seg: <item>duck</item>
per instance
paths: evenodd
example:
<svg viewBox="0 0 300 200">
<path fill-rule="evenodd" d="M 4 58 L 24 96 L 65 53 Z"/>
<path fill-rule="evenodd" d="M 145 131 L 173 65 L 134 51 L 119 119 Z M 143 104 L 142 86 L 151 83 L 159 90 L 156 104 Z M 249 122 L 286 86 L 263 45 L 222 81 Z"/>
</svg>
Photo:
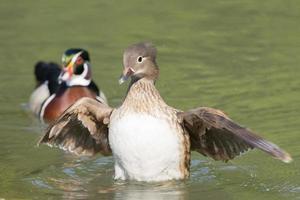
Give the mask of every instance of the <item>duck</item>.
<svg viewBox="0 0 300 200">
<path fill-rule="evenodd" d="M 94 155 L 99 153 L 105 156 L 112 155 L 114 162 L 114 180 L 130 180 L 148 182 L 154 182 L 174 180 L 183 180 L 189 177 L 190 173 L 191 152 L 195 151 L 214 160 L 226 162 L 254 148 L 261 150 L 269 155 L 286 163 L 292 162 L 292 157 L 288 153 L 273 143 L 263 138 L 251 130 L 240 125 L 221 110 L 208 107 L 198 107 L 184 112 L 170 106 L 165 102 L 156 88 L 155 83 L 159 75 L 159 70 L 156 60 L 157 50 L 153 44 L 146 42 L 142 42 L 128 46 L 125 50 L 123 56 L 123 72 L 119 80 L 120 84 L 130 79 L 129 86 L 124 99 L 119 107 L 113 108 L 88 97 L 80 99 L 63 113 L 54 123 L 49 126 L 37 144 L 45 144 L 59 148 L 78 155 Z"/>
<path fill-rule="evenodd" d="M 90 57 L 88 51 L 80 48 L 70 48 L 63 53 L 62 60 L 62 67 L 55 63 L 38 62 L 35 66 L 35 74 L 37 85 L 30 97 L 29 104 L 30 110 L 43 122 L 47 124 L 52 122 L 56 119 L 69 107 L 79 99 L 83 97 L 88 97 L 93 98 L 107 105 L 107 100 L 105 95 L 98 87 L 92 79 Z"/>
</svg>

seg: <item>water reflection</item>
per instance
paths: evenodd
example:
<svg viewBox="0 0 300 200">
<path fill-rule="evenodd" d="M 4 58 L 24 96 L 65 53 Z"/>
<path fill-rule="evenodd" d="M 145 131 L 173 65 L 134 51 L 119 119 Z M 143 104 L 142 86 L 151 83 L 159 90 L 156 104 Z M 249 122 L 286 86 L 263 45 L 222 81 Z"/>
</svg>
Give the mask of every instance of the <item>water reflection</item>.
<svg viewBox="0 0 300 200">
<path fill-rule="evenodd" d="M 139 199 L 148 200 L 153 200 L 153 199 L 157 200 L 170 199 L 179 200 L 186 199 L 186 193 L 185 186 L 183 182 L 178 182 L 174 181 L 176 182 L 168 182 L 157 184 L 143 183 L 145 184 L 139 183 L 135 183 L 137 184 L 131 183 L 125 183 L 122 185 L 118 184 L 114 184 L 119 188 L 114 192 L 114 199 L 136 200 L 141 200 Z"/>
<path fill-rule="evenodd" d="M 79 158 L 69 154 L 63 154 L 63 164 L 55 166 L 53 165 L 39 171 L 32 172 L 33 177 L 26 179 L 33 185 L 41 190 L 47 191 L 51 193 L 55 193 L 63 199 L 95 199 L 99 198 L 122 199 L 130 199 L 157 200 L 170 198 L 176 200 L 187 199 L 189 195 L 187 192 L 189 187 L 197 182 L 204 185 L 210 183 L 214 184 L 215 178 L 214 172 L 209 167 L 210 163 L 205 160 L 193 160 L 191 164 L 191 178 L 185 181 L 171 181 L 160 183 L 150 183 L 130 181 L 113 181 L 113 161 L 112 157 L 88 158 L 87 157 Z"/>
<path fill-rule="evenodd" d="M 157 200 L 169 198 L 177 200 L 184 199 L 185 195 L 185 183 L 181 181 L 174 181 L 154 184 L 126 181 L 113 181 L 113 162 L 111 157 L 103 157 L 96 159 L 85 158 L 75 159 L 72 155 L 66 154 L 64 156 L 64 164 L 61 166 L 52 166 L 39 172 L 35 172 L 33 177 L 26 179 L 31 182 L 31 184 L 40 189 L 47 190 L 53 192 L 55 192 L 60 195 L 62 199 L 95 199 L 101 197 L 106 197 L 112 199 L 139 199 L 148 200 L 157 199 Z"/>
<path fill-rule="evenodd" d="M 250 197 L 254 197 L 258 194 L 266 195 L 271 197 L 280 195 L 288 198 L 300 194 L 300 185 L 288 180 L 278 178 L 279 183 L 266 182 L 262 180 L 257 168 L 251 165 L 237 165 L 233 163 L 216 163 L 208 159 L 193 159 L 191 165 L 191 175 L 189 179 L 185 181 L 172 181 L 160 183 L 147 183 L 131 181 L 113 181 L 113 161 L 112 157 L 85 158 L 80 158 L 67 154 L 62 154 L 62 162 L 55 165 L 51 165 L 46 168 L 32 172 L 31 177 L 26 179 L 26 182 L 30 182 L 33 186 L 46 193 L 52 196 L 56 196 L 62 199 L 119 199 L 132 200 L 137 199 L 148 200 L 175 199 L 173 200 L 192 199 L 197 199 L 200 193 L 208 199 L 231 199 L 238 194 L 242 197 L 251 191 Z M 229 188 L 234 188 L 234 190 L 228 189 Z"/>
</svg>

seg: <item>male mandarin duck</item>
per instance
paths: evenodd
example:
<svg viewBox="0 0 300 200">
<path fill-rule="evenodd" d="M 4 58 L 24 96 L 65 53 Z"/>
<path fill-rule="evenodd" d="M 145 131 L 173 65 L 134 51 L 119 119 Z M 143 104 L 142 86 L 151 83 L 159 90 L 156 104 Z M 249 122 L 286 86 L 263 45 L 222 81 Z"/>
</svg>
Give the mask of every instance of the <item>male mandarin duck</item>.
<svg viewBox="0 0 300 200">
<path fill-rule="evenodd" d="M 155 82 L 159 74 L 159 70 L 156 60 L 156 49 L 151 43 L 139 43 L 128 47 L 123 54 L 123 74 L 118 82 L 122 83 L 131 77 L 130 84 L 125 99 L 119 108 L 112 108 L 91 98 L 84 98 L 79 100 L 62 114 L 47 130 L 45 135 L 40 139 L 39 144 L 43 143 L 56 146 L 79 155 L 92 155 L 99 153 L 106 155 L 113 155 L 115 172 L 115 179 L 145 181 L 163 181 L 175 179 L 184 179 L 189 177 L 191 151 L 196 151 L 215 160 L 229 161 L 249 149 L 257 148 L 284 162 L 290 162 L 292 159 L 290 155 L 276 145 L 262 138 L 250 130 L 239 125 L 220 110 L 206 107 L 200 107 L 187 111 L 181 111 L 167 105 L 155 87 Z"/>
<path fill-rule="evenodd" d="M 47 123 L 53 122 L 56 119 L 69 107 L 82 97 L 89 97 L 101 102 L 102 103 L 107 104 L 106 98 L 103 92 L 99 90 L 96 84 L 92 80 L 90 60 L 89 53 L 83 49 L 73 49 L 73 48 L 65 51 L 62 57 L 63 70 L 57 64 L 38 62 L 35 67 L 35 72 L 37 83 L 37 87 L 31 96 L 29 104 L 32 111 L 43 121 Z"/>
</svg>

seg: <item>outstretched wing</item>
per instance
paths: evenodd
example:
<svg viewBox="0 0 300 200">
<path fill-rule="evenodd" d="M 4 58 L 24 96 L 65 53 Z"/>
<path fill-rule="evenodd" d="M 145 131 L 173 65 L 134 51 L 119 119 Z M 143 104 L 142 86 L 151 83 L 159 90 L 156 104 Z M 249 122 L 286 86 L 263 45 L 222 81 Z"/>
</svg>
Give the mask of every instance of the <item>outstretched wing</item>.
<svg viewBox="0 0 300 200">
<path fill-rule="evenodd" d="M 242 127 L 233 121 L 220 110 L 205 107 L 201 107 L 185 112 L 179 112 L 178 115 L 182 121 L 182 125 L 187 133 L 190 135 L 191 145 L 191 149 L 196 151 L 206 156 L 212 157 L 213 159 L 227 161 L 250 149 L 257 148 L 284 162 L 290 162 L 292 159 L 288 153 L 281 149 L 276 145 L 268 141 L 257 135 L 250 130 Z"/>
<path fill-rule="evenodd" d="M 39 144 L 44 143 L 48 144 L 50 146 L 57 146 L 65 150 L 69 151 L 78 155 L 93 155 L 99 152 L 105 155 L 111 155 L 111 150 L 108 141 L 108 129 L 109 119 L 111 114 L 113 110 L 112 108 L 91 98 L 85 97 L 79 100 L 67 109 L 55 122 L 50 125 L 46 131 L 45 135 L 40 139 Z"/>
</svg>

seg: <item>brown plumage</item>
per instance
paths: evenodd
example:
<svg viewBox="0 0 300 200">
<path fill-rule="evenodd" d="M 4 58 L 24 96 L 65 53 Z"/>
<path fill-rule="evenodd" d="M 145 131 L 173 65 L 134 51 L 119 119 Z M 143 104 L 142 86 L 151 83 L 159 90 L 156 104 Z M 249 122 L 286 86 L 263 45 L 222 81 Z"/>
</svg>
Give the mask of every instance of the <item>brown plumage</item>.
<svg viewBox="0 0 300 200">
<path fill-rule="evenodd" d="M 82 97 L 87 97 L 92 98 L 107 104 L 106 98 L 103 92 L 99 90 L 97 86 L 92 79 L 92 74 L 90 61 L 88 51 L 81 49 L 68 49 L 63 55 L 63 69 L 57 68 L 54 72 L 52 68 L 42 68 L 38 71 L 47 71 L 42 73 L 47 79 L 40 79 L 43 80 L 40 87 L 36 89 L 30 99 L 32 109 L 39 117 L 43 122 L 50 123 L 57 119 L 64 111 Z"/>
<path fill-rule="evenodd" d="M 89 87 L 77 86 L 72 86 L 74 87 L 65 88 L 62 92 L 58 92 L 45 108 L 43 118 L 44 118 L 44 122 L 48 123 L 52 122 L 60 116 L 66 109 L 72 105 L 78 100 L 83 97 L 97 98 L 96 97 L 96 93 L 88 88 Z"/>
<path fill-rule="evenodd" d="M 111 151 L 109 146 L 107 137 L 108 133 L 108 129 L 107 125 L 110 119 L 106 117 L 112 113 L 112 109 L 105 105 L 93 99 L 86 97 L 79 100 L 69 108 L 51 125 L 48 128 L 45 135 L 40 139 L 39 143 L 46 143 L 50 145 L 55 145 L 65 150 L 67 150 L 76 154 L 92 155 L 99 152 L 105 155 L 110 155 Z"/>
<path fill-rule="evenodd" d="M 213 108 L 200 107 L 186 112 L 180 111 L 167 105 L 161 97 L 154 85 L 159 73 L 158 67 L 155 60 L 156 54 L 156 50 L 153 45 L 146 43 L 140 43 L 131 46 L 125 50 L 123 61 L 124 68 L 123 73 L 119 81 L 121 83 L 131 77 L 131 82 L 125 100 L 119 108 L 113 109 L 90 98 L 83 98 L 67 110 L 64 113 L 59 119 L 48 128 L 45 136 L 41 139 L 40 143 L 44 143 L 61 146 L 65 149 L 70 150 L 78 154 L 85 150 L 92 154 L 99 152 L 103 154 L 109 154 L 111 149 L 116 161 L 116 178 L 143 180 L 149 181 L 150 180 L 181 179 L 189 176 L 190 154 L 190 150 L 196 151 L 213 159 L 227 161 L 232 159 L 244 152 L 250 149 L 256 148 L 261 150 L 276 158 L 289 163 L 292 159 L 289 154 L 274 144 L 262 138 L 251 131 L 237 124 L 221 111 Z M 164 171 L 157 175 L 157 178 L 149 177 L 145 177 L 137 171 L 134 173 L 128 168 L 131 154 L 137 154 L 134 150 L 130 155 L 126 153 L 127 149 L 123 144 L 131 141 L 130 145 L 138 145 L 137 141 L 129 134 L 126 139 L 118 139 L 128 127 L 127 123 L 139 129 L 144 124 L 137 124 L 129 121 L 125 123 L 121 120 L 131 117 L 133 113 L 142 117 L 149 116 L 150 121 L 145 121 L 137 119 L 140 123 L 145 123 L 145 127 L 149 127 L 152 119 L 161 121 L 162 125 L 167 121 L 170 133 L 176 135 L 179 153 L 177 160 L 171 162 L 179 165 L 174 167 L 179 173 L 165 177 Z M 159 152 L 158 157 L 168 153 L 168 147 L 165 147 L 166 152 Z M 152 146 L 156 144 L 155 140 L 149 140 L 148 146 Z M 143 172 L 147 175 L 147 170 L 152 170 L 145 167 Z M 145 148 L 135 150 L 139 153 Z M 142 158 L 137 157 L 137 159 L 143 160 Z M 124 147 L 119 149 L 119 145 Z M 125 150 L 120 153 L 120 149 Z M 160 140 L 159 136 L 156 140 Z M 130 150 L 132 146 L 128 146 Z"/>
<path fill-rule="evenodd" d="M 206 156 L 212 157 L 213 159 L 227 161 L 250 149 L 257 148 L 271 155 L 275 158 L 279 159 L 285 162 L 291 161 L 291 157 L 277 146 L 254 133 L 250 130 L 241 126 L 233 121 L 221 111 L 211 108 L 202 107 L 185 112 L 178 113 L 178 116 L 182 119 L 182 123 L 185 129 L 189 134 L 191 139 L 191 148 L 196 151 Z"/>
</svg>

